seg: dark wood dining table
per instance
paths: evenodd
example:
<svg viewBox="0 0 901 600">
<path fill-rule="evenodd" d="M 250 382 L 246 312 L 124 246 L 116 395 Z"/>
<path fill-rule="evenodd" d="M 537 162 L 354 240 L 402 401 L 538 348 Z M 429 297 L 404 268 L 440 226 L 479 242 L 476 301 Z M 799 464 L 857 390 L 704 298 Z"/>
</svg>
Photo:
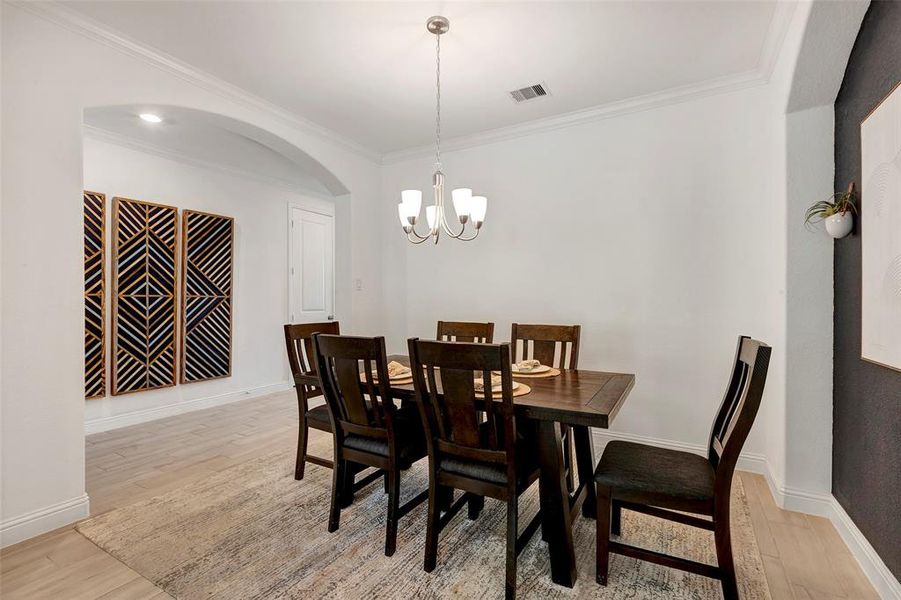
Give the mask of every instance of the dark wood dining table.
<svg viewBox="0 0 901 600">
<path fill-rule="evenodd" d="M 517 416 L 535 421 L 537 431 L 540 467 L 539 486 L 542 534 L 548 544 L 552 579 L 557 584 L 572 588 L 577 577 L 572 525 L 580 510 L 585 517 L 596 518 L 596 500 L 593 479 L 595 464 L 590 427 L 607 428 L 625 401 L 635 382 L 635 375 L 578 369 L 574 370 L 562 370 L 559 376 L 540 378 L 514 378 L 532 388 L 530 393 L 513 398 Z M 561 435 L 559 423 L 572 427 L 576 451 L 576 467 L 579 485 L 571 496 L 566 484 Z M 415 399 L 413 384 L 391 385 L 396 398 L 409 401 Z M 409 366 L 408 356 L 392 355 L 389 359 Z"/>
</svg>

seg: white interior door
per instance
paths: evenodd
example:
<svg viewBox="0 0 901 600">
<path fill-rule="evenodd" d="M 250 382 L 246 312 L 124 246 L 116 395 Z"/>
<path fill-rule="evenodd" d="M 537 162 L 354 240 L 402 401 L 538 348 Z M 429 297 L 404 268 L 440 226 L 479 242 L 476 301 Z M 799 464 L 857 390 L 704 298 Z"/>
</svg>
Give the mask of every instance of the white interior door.
<svg viewBox="0 0 901 600">
<path fill-rule="evenodd" d="M 334 319 L 334 215 L 293 206 L 290 210 L 290 227 L 291 251 L 289 268 L 290 278 L 290 320 L 295 323 L 318 322 Z"/>
</svg>

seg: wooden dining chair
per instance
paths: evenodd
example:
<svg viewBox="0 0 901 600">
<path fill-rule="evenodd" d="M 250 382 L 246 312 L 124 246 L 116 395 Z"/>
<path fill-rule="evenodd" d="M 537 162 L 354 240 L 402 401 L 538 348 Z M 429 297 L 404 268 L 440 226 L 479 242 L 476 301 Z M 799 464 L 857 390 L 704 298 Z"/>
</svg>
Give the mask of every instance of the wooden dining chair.
<svg viewBox="0 0 901 600">
<path fill-rule="evenodd" d="M 539 476 L 536 447 L 519 434 L 514 413 L 510 352 L 508 344 L 498 345 L 425 341 L 413 337 L 408 343 L 417 402 L 425 429 L 429 460 L 429 499 L 424 568 L 429 573 L 436 567 L 439 534 L 467 502 L 488 496 L 507 503 L 506 581 L 505 598 L 514 598 L 516 590 L 516 558 L 541 521 L 537 514 L 518 540 L 518 498 Z M 449 491 L 451 495 L 454 489 L 464 490 L 464 494 L 442 515 L 442 492 Z M 488 383 L 482 399 L 476 397 L 474 371 Z M 493 393 L 490 384 L 492 371 L 500 372 L 502 391 Z"/>
<path fill-rule="evenodd" d="M 295 473 L 295 480 L 303 480 L 306 461 L 332 469 L 332 461 L 307 454 L 309 428 L 331 433 L 332 428 L 329 418 L 327 406 L 323 404 L 312 409 L 308 405 L 310 400 L 322 395 L 315 364 L 313 360 L 312 339 L 313 333 L 340 334 L 339 321 L 329 321 L 320 323 L 298 324 L 284 324 L 284 331 L 288 357 L 297 397 L 300 418 L 299 424 Z"/>
<path fill-rule="evenodd" d="M 313 335 L 314 356 L 334 429 L 334 468 L 328 531 L 333 532 L 339 528 L 341 507 L 350 503 L 354 465 L 372 466 L 387 474 L 388 500 L 385 546 L 385 556 L 391 556 L 395 553 L 398 520 L 427 499 L 428 491 L 423 491 L 403 506 L 399 506 L 401 472 L 426 455 L 426 446 L 421 419 L 416 406 L 411 404 L 399 409 L 395 406 L 390 388 L 384 337 L 373 338 L 317 334 Z"/>
<path fill-rule="evenodd" d="M 438 321 L 437 326 L 437 334 L 436 339 L 440 341 L 450 341 L 480 343 L 493 343 L 494 323 L 489 322 L 485 323 L 469 322 Z"/>
<path fill-rule="evenodd" d="M 564 370 L 576 370 L 578 366 L 581 326 L 577 325 L 513 324 L 511 332 L 511 347 L 514 363 L 529 359 L 538 360 L 541 364 Z M 567 487 L 571 493 L 575 488 L 573 461 L 573 439 L 570 426 L 562 425 L 561 435 L 564 445 L 564 464 L 566 471 Z"/>
<path fill-rule="evenodd" d="M 578 369 L 578 364 L 581 326 L 577 325 L 561 325 L 523 324 L 513 323 L 511 334 L 511 347 L 514 363 L 522 360 L 533 359 L 540 361 L 544 365 L 560 369 Z"/>
<path fill-rule="evenodd" d="M 731 485 L 737 459 L 757 414 L 766 381 L 771 347 L 743 335 L 739 339 L 730 382 L 710 433 L 707 457 L 625 441 L 613 441 L 607 444 L 595 474 L 597 494 L 597 580 L 602 586 L 607 584 L 610 552 L 721 580 L 725 600 L 738 600 L 738 595 L 731 544 L 730 521 Z M 619 535 L 621 527 L 621 512 L 623 508 L 696 527 L 713 531 L 718 565 L 714 566 L 668 555 L 610 540 L 610 534 Z"/>
</svg>

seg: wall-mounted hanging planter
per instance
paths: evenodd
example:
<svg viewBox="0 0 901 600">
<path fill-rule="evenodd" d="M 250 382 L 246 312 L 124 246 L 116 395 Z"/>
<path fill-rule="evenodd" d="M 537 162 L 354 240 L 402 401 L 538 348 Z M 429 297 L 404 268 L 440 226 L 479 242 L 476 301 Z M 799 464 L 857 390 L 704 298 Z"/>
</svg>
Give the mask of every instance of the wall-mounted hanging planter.
<svg viewBox="0 0 901 600">
<path fill-rule="evenodd" d="M 853 230 L 853 214 L 849 211 L 844 213 L 836 213 L 824 219 L 826 231 L 832 238 L 839 239 L 845 237 Z"/>
<path fill-rule="evenodd" d="M 826 231 L 832 238 L 839 239 L 848 235 L 853 230 L 853 217 L 857 212 L 855 186 L 852 182 L 847 191 L 834 194 L 827 200 L 820 201 L 812 205 L 805 214 L 805 224 L 809 225 L 824 220 Z"/>
</svg>

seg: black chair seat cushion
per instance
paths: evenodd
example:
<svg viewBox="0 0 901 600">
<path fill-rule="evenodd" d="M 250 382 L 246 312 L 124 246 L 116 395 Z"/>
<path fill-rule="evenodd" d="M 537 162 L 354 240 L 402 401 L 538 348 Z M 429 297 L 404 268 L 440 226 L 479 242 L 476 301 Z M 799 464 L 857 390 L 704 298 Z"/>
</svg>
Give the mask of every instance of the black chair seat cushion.
<svg viewBox="0 0 901 600">
<path fill-rule="evenodd" d="M 396 438 L 396 451 L 400 466 L 405 469 L 427 454 L 425 437 L 417 406 L 411 404 L 395 411 L 394 420 L 394 430 Z M 343 438 L 345 447 L 385 457 L 389 457 L 389 445 L 387 440 L 374 438 L 351 434 Z"/>
<path fill-rule="evenodd" d="M 708 459 L 694 454 L 625 441 L 613 441 L 607 444 L 595 473 L 595 482 L 612 488 L 612 499 L 710 515 L 713 510 L 715 472 Z"/>
<path fill-rule="evenodd" d="M 507 479 L 506 466 L 461 458 L 453 457 L 444 457 L 439 460 L 438 467 L 439 471 L 501 485 L 506 485 Z M 527 435 L 517 431 L 516 466 L 517 487 L 521 489 L 532 482 L 538 467 L 537 444 Z M 488 424 L 483 423 L 483 430 Z"/>
<path fill-rule="evenodd" d="M 331 432 L 332 428 L 327 407 L 324 403 L 307 411 L 306 415 L 306 419 L 308 426 L 318 430 Z"/>
</svg>

